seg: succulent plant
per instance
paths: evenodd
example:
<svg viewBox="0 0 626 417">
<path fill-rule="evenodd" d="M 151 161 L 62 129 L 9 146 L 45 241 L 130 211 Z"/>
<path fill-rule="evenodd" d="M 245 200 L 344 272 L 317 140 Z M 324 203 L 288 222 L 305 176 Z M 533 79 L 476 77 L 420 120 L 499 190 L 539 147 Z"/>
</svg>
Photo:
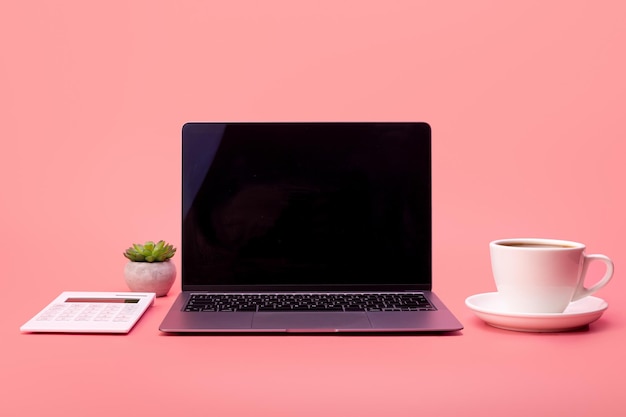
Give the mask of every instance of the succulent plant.
<svg viewBox="0 0 626 417">
<path fill-rule="evenodd" d="M 123 255 L 131 261 L 136 262 L 161 262 L 168 261 L 176 253 L 176 248 L 162 240 L 156 243 L 149 241 L 145 242 L 143 245 L 139 244 L 134 244 L 125 251 Z"/>
</svg>

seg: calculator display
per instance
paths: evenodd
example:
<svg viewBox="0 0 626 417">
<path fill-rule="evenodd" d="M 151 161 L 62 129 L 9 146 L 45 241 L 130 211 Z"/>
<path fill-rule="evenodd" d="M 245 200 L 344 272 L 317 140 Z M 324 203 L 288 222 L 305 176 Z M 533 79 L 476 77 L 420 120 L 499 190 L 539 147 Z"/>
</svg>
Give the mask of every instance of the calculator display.
<svg viewBox="0 0 626 417">
<path fill-rule="evenodd" d="M 64 302 L 81 303 L 137 303 L 141 300 L 137 299 L 125 298 L 67 298 Z"/>
</svg>

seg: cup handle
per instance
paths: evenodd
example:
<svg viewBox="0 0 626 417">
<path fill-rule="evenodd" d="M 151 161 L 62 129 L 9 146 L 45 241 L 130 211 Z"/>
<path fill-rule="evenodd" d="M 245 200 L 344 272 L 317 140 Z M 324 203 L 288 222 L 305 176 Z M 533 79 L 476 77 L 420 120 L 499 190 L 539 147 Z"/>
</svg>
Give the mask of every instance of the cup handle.
<svg viewBox="0 0 626 417">
<path fill-rule="evenodd" d="M 571 301 L 575 301 L 585 297 L 591 295 L 606 285 L 613 276 L 614 268 L 613 262 L 607 256 L 598 254 L 593 254 L 589 255 L 584 255 L 584 262 L 580 281 L 578 286 Z M 602 279 L 597 282 L 596 284 L 589 288 L 585 288 L 584 285 L 585 277 L 587 273 L 589 264 L 595 260 L 602 261 L 606 266 L 606 272 Z"/>
</svg>

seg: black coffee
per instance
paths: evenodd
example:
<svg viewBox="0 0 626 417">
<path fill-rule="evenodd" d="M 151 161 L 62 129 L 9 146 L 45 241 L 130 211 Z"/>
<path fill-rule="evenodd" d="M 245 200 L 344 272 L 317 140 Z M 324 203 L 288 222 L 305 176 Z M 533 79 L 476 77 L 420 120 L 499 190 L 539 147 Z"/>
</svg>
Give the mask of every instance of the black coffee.
<svg viewBox="0 0 626 417">
<path fill-rule="evenodd" d="M 500 243 L 501 246 L 515 247 L 524 248 L 574 248 L 574 246 L 567 245 L 551 244 L 538 243 L 520 242 L 511 242 L 509 243 Z"/>
</svg>

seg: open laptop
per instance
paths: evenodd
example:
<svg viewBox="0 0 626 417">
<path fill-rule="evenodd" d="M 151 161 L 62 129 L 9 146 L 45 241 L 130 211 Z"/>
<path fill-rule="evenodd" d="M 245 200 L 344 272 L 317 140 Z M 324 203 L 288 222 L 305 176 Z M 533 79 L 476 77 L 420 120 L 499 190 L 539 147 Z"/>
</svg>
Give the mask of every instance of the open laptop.
<svg viewBox="0 0 626 417">
<path fill-rule="evenodd" d="M 159 327 L 161 331 L 170 333 L 207 332 L 450 332 L 464 328 L 432 291 L 431 130 L 427 123 L 372 122 L 328 123 L 240 123 L 186 123 L 182 130 L 182 219 L 181 268 L 182 290 Z"/>
</svg>

